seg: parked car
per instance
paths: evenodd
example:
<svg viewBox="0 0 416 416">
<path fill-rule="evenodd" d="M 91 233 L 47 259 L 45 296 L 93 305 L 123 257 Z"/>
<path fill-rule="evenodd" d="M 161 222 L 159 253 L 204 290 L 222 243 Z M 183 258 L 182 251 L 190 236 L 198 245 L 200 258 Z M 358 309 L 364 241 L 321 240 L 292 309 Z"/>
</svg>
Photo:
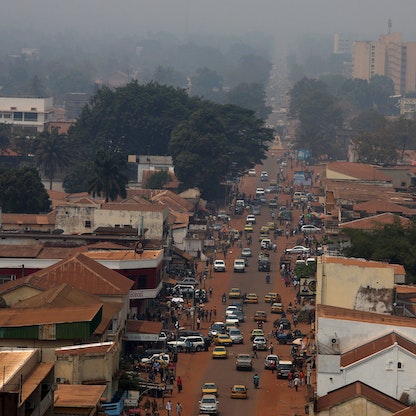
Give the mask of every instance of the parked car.
<svg viewBox="0 0 416 416">
<path fill-rule="evenodd" d="M 226 270 L 226 265 L 224 260 L 215 260 L 214 263 L 214 271 L 219 272 L 225 272 Z"/>
<path fill-rule="evenodd" d="M 249 176 L 255 177 L 256 175 L 256 171 L 253 167 L 252 169 L 249 169 L 248 173 L 248 177 Z"/>
<path fill-rule="evenodd" d="M 293 248 L 286 249 L 285 252 L 287 254 L 308 254 L 310 251 L 310 249 L 306 247 L 299 245 L 298 246 L 294 246 Z"/>
<path fill-rule="evenodd" d="M 288 378 L 288 376 L 289 372 L 294 370 L 294 367 L 292 361 L 285 360 L 281 360 L 277 366 L 277 378 L 279 379 L 284 378 Z"/>
<path fill-rule="evenodd" d="M 187 337 L 181 337 L 174 341 L 170 341 L 167 343 L 169 347 L 177 351 L 178 352 L 185 351 L 187 347 L 188 341 L 189 341 L 191 349 L 198 351 L 205 349 L 205 341 L 203 337 L 199 336 L 191 336 Z"/>
<path fill-rule="evenodd" d="M 199 402 L 199 410 L 201 414 L 217 414 L 218 412 L 218 406 L 219 402 L 217 400 L 216 396 L 212 394 L 204 394 Z"/>
<path fill-rule="evenodd" d="M 219 211 L 217 215 L 217 218 L 224 221 L 224 220 L 229 222 L 230 218 L 226 211 Z"/>
<path fill-rule="evenodd" d="M 254 214 L 251 214 L 247 215 L 246 219 L 246 223 L 255 224 L 256 222 L 256 218 Z"/>
<path fill-rule="evenodd" d="M 321 232 L 321 228 L 314 226 L 316 225 L 310 224 L 306 224 L 301 227 L 301 232 L 304 233 L 319 233 Z"/>
<path fill-rule="evenodd" d="M 182 284 L 187 285 L 198 286 L 199 284 L 198 280 L 194 279 L 196 278 L 187 277 L 177 282 L 182 285 Z"/>
</svg>

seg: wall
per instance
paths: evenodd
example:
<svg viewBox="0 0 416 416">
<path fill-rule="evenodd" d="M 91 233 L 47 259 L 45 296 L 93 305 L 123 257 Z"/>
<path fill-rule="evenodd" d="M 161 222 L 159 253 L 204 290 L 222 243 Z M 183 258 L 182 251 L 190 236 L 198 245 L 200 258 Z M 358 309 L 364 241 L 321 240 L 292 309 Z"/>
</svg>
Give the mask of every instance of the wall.
<svg viewBox="0 0 416 416">
<path fill-rule="evenodd" d="M 365 261 L 363 261 L 363 267 L 352 265 L 326 262 L 324 257 L 318 259 L 317 270 L 317 284 L 316 303 L 345 308 L 354 309 L 356 298 L 360 287 L 368 287 L 378 289 L 393 289 L 394 285 L 394 269 L 386 267 L 383 264 L 380 268 L 376 267 L 365 267 Z"/>
<path fill-rule="evenodd" d="M 392 412 L 383 408 L 368 400 L 364 397 L 357 397 L 352 399 L 333 407 L 332 409 L 315 413 L 316 416 L 331 416 L 329 415 L 338 416 L 349 416 L 353 415 L 368 416 L 388 416 L 392 415 Z"/>
</svg>

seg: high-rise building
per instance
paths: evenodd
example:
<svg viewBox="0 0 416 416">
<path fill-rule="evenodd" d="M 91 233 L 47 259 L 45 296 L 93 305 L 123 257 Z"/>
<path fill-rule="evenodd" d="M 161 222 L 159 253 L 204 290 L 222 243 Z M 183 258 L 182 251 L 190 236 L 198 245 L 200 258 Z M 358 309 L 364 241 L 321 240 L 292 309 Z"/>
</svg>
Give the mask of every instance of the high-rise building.
<svg viewBox="0 0 416 416">
<path fill-rule="evenodd" d="M 353 78 L 357 78 L 366 80 L 370 80 L 373 75 L 381 75 L 390 78 L 393 82 L 395 90 L 395 94 L 404 94 L 408 92 L 416 90 L 416 42 L 403 42 L 401 33 L 389 33 L 385 35 L 381 35 L 378 41 L 357 41 L 353 43 L 353 68 L 352 72 Z"/>
</svg>

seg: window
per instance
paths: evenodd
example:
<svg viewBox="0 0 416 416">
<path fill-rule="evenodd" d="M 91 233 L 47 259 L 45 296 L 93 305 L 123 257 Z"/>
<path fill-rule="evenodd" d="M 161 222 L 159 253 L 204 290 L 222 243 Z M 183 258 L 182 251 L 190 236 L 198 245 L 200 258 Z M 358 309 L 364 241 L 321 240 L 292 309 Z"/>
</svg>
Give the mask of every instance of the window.
<svg viewBox="0 0 416 416">
<path fill-rule="evenodd" d="M 87 220 L 85 222 L 85 227 L 87 228 L 91 228 L 91 221 Z"/>
<path fill-rule="evenodd" d="M 13 115 L 13 120 L 16 121 L 23 121 L 23 112 L 14 112 Z"/>
<path fill-rule="evenodd" d="M 37 121 L 38 119 L 38 113 L 25 112 L 24 115 L 24 120 L 27 121 Z"/>
<path fill-rule="evenodd" d="M 11 119 L 12 114 L 10 113 L 3 113 L 3 117 L 6 119 Z"/>
</svg>

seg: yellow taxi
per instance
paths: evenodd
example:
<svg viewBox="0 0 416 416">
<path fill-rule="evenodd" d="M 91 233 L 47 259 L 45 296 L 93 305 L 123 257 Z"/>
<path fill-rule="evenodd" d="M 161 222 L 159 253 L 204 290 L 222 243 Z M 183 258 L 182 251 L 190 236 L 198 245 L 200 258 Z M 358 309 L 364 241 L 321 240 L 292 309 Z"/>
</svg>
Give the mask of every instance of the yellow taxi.
<svg viewBox="0 0 416 416">
<path fill-rule="evenodd" d="M 276 226 L 275 222 L 271 221 L 272 222 L 267 222 L 266 225 L 268 228 L 268 229 L 273 231 L 274 229 L 275 231 Z"/>
<path fill-rule="evenodd" d="M 249 223 L 247 224 L 245 224 L 244 228 L 244 232 L 249 233 L 253 232 L 253 225 Z"/>
<path fill-rule="evenodd" d="M 240 299 L 241 297 L 241 292 L 239 288 L 231 288 L 228 295 L 229 299 Z"/>
<path fill-rule="evenodd" d="M 245 303 L 249 303 L 256 304 L 258 303 L 258 298 L 257 294 L 253 293 L 248 293 L 245 298 Z"/>
<path fill-rule="evenodd" d="M 283 304 L 278 302 L 273 302 L 271 306 L 271 313 L 275 313 L 279 314 L 283 313 Z"/>
<path fill-rule="evenodd" d="M 254 317 L 254 321 L 257 322 L 266 322 L 267 320 L 267 315 L 265 311 L 256 311 Z"/>
<path fill-rule="evenodd" d="M 261 329 L 256 328 L 252 330 L 251 335 L 251 340 L 254 340 L 254 338 L 259 337 L 264 337 L 265 335 L 264 336 L 264 331 Z"/>
<path fill-rule="evenodd" d="M 264 239 L 268 239 L 269 237 L 269 233 L 261 232 L 259 236 L 259 237 L 258 241 L 260 242 Z"/>
<path fill-rule="evenodd" d="M 215 346 L 213 349 L 212 354 L 212 358 L 215 359 L 219 358 L 224 359 L 228 358 L 228 355 L 227 350 L 225 346 Z"/>
<path fill-rule="evenodd" d="M 280 297 L 278 293 L 272 292 L 270 292 L 266 294 L 264 298 L 264 301 L 267 303 L 279 302 L 280 301 Z"/>
<path fill-rule="evenodd" d="M 218 334 L 214 339 L 214 344 L 218 346 L 231 346 L 233 342 L 229 336 L 230 335 L 224 334 Z"/>
<path fill-rule="evenodd" d="M 248 398 L 247 389 L 245 385 L 234 385 L 231 389 L 231 398 L 240 399 L 246 399 Z"/>
<path fill-rule="evenodd" d="M 218 394 L 218 389 L 215 383 L 213 382 L 207 382 L 203 384 L 201 390 L 202 394 L 212 394 L 217 396 Z"/>
<path fill-rule="evenodd" d="M 266 224 L 265 226 L 261 226 L 260 231 L 260 233 L 263 233 L 268 235 L 270 230 L 268 226 Z"/>
</svg>

